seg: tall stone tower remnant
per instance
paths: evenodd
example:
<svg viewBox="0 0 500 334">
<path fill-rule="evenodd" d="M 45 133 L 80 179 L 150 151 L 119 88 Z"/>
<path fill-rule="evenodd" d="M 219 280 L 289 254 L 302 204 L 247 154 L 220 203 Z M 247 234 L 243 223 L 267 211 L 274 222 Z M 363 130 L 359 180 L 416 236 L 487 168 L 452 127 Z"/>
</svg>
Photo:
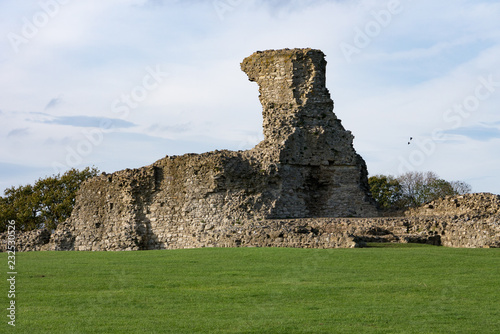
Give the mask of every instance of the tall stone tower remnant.
<svg viewBox="0 0 500 334">
<path fill-rule="evenodd" d="M 284 49 L 257 52 L 243 60 L 241 67 L 251 80 L 259 85 L 260 100 L 263 108 L 263 124 L 264 140 L 249 151 L 222 151 L 166 157 L 148 166 L 133 170 L 125 170 L 110 174 L 103 174 L 86 182 L 78 193 L 74 210 L 70 218 L 58 228 L 53 236 L 54 249 L 99 250 L 172 248 L 172 242 L 178 242 L 180 234 L 171 233 L 174 225 L 180 231 L 189 231 L 189 238 L 201 238 L 206 229 L 225 224 L 238 224 L 265 219 L 319 217 L 365 217 L 376 216 L 377 212 L 368 188 L 366 163 L 353 149 L 353 135 L 344 129 L 340 121 L 333 112 L 333 102 L 325 85 L 326 60 L 321 50 L 307 49 Z"/>
<path fill-rule="evenodd" d="M 250 80 L 258 83 L 261 103 L 263 107 L 263 124 L 264 140 L 253 149 L 263 163 L 280 165 L 280 191 L 276 197 L 277 204 L 270 217 L 314 217 L 369 216 L 375 214 L 368 186 L 366 164 L 353 148 L 353 135 L 344 129 L 340 121 L 333 112 L 333 103 L 326 85 L 326 64 L 325 55 L 320 50 L 306 49 L 258 51 L 244 60 L 241 65 L 243 71 L 247 73 Z"/>
</svg>

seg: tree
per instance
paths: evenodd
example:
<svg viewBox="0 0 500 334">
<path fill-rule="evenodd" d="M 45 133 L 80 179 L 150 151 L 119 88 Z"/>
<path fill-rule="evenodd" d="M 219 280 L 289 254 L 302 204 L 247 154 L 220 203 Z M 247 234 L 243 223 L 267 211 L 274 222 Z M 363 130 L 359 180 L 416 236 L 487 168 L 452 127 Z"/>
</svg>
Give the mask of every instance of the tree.
<svg viewBox="0 0 500 334">
<path fill-rule="evenodd" d="M 459 195 L 471 192 L 471 186 L 463 181 L 455 181 L 449 182 L 440 178 L 435 172 L 408 172 L 397 177 L 380 175 L 369 178 L 369 183 L 372 195 L 382 209 L 402 209 L 412 207 L 416 207 L 441 197 Z"/>
<path fill-rule="evenodd" d="M 380 209 L 399 209 L 401 204 L 402 195 L 401 186 L 397 179 L 392 176 L 379 175 L 375 175 L 368 179 L 369 184 L 372 195 L 379 205 Z"/>
<path fill-rule="evenodd" d="M 450 183 L 453 189 L 456 194 L 461 195 L 469 193 L 473 190 L 472 189 L 470 185 L 462 181 L 451 181 Z"/>
<path fill-rule="evenodd" d="M 441 178 L 434 172 L 408 172 L 401 175 L 397 178 L 402 187 L 403 196 L 405 199 L 408 207 L 415 207 L 439 198 L 447 196 L 452 196 L 465 193 L 470 192 L 471 188 L 467 183 L 461 181 L 449 182 Z"/>
<path fill-rule="evenodd" d="M 397 177 L 402 187 L 402 195 L 404 199 L 406 207 L 411 207 L 418 206 L 423 200 L 423 190 L 425 183 L 425 178 L 424 173 L 420 172 L 408 172 Z M 433 177 L 432 172 L 429 173 L 429 177 Z"/>
<path fill-rule="evenodd" d="M 72 169 L 61 175 L 57 175 L 39 179 L 35 184 L 9 188 L 5 190 L 4 197 L 0 197 L 0 232 L 5 231 L 7 222 L 13 220 L 16 222 L 16 229 L 20 231 L 27 231 L 44 227 L 50 229 L 55 229 L 59 223 L 65 220 L 71 215 L 75 202 L 76 193 L 82 183 L 86 180 L 97 175 L 99 170 L 87 167 L 83 170 Z"/>
</svg>

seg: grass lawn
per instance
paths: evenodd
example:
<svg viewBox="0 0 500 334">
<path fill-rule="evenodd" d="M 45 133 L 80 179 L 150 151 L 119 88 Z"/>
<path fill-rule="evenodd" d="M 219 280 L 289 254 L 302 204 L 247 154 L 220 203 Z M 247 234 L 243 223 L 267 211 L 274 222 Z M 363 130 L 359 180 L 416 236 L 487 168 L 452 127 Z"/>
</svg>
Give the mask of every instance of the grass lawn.
<svg viewBox="0 0 500 334">
<path fill-rule="evenodd" d="M 406 246 L 356 249 L 300 249 L 266 248 L 203 249 L 125 252 L 47 252 L 17 253 L 16 258 L 16 329 L 7 324 L 8 282 L 3 280 L 0 302 L 4 313 L 0 333 L 311 333 L 500 333 L 500 249 L 455 249 L 429 246 L 411 247 Z M 7 253 L 2 258 L 5 278 L 7 274 Z"/>
</svg>

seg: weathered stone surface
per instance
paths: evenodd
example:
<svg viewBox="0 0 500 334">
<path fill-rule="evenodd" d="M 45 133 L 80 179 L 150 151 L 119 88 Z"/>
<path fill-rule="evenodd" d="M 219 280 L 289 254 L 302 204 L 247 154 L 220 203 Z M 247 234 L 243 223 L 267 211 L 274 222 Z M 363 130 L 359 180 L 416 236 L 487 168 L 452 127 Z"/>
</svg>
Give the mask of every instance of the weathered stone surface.
<svg viewBox="0 0 500 334">
<path fill-rule="evenodd" d="M 476 193 L 457 196 L 449 196 L 427 203 L 420 207 L 406 211 L 406 216 L 451 216 L 468 217 L 469 219 L 486 217 L 500 214 L 500 195 L 497 195 L 489 193 Z"/>
<path fill-rule="evenodd" d="M 307 248 L 344 248 L 363 247 L 368 242 L 422 243 L 452 247 L 480 248 L 487 247 L 500 247 L 500 215 L 493 214 L 479 218 L 471 218 L 446 215 L 438 216 L 418 216 L 379 218 L 313 218 L 257 220 L 217 224 L 199 221 L 165 225 L 161 233 L 154 239 L 146 239 L 137 233 L 127 231 L 117 232 L 105 232 L 99 239 L 88 236 L 80 236 L 81 240 L 89 240 L 93 250 L 119 250 L 164 249 L 213 247 L 284 247 Z M 75 227 L 67 225 L 54 232 L 49 244 L 48 231 L 34 231 L 21 234 L 18 238 L 18 251 L 43 250 L 84 250 L 84 247 L 75 247 Z M 5 250 L 7 237 L 4 233 L 0 238 L 0 250 Z M 40 238 L 39 233 L 45 234 Z"/>
<path fill-rule="evenodd" d="M 368 189 L 366 165 L 352 146 L 353 135 L 344 129 L 333 112 L 333 102 L 325 85 L 326 62 L 322 51 L 309 49 L 284 50 L 257 52 L 243 61 L 241 65 L 251 81 L 258 82 L 263 112 L 264 140 L 251 150 L 235 152 L 223 151 L 167 157 L 141 169 L 120 171 L 111 175 L 104 174 L 85 183 L 80 190 L 72 217 L 55 234 L 61 241 L 54 240 L 53 249 L 62 249 L 74 238 L 74 249 L 81 250 L 116 249 L 151 249 L 168 247 L 188 224 L 210 224 L 220 226 L 258 219 L 283 218 L 362 216 L 376 216 L 377 212 Z"/>
<path fill-rule="evenodd" d="M 16 251 L 22 252 L 25 251 L 38 251 L 46 249 L 51 237 L 50 232 L 46 229 L 41 229 L 20 233 L 15 233 L 15 241 Z M 7 249 L 8 241 L 8 234 L 9 233 L 5 232 L 0 234 L 0 251 L 4 253 Z"/>
<path fill-rule="evenodd" d="M 257 51 L 241 63 L 242 70 L 246 72 L 250 80 L 258 83 L 260 94 L 259 98 L 263 107 L 263 124 L 264 140 L 251 150 L 251 154 L 267 168 L 275 169 L 279 178 L 279 192 L 273 194 L 276 204 L 266 217 L 274 218 L 297 217 L 335 217 L 346 216 L 363 217 L 376 215 L 368 186 L 366 165 L 364 161 L 355 151 L 352 144 L 353 136 L 350 131 L 345 130 L 333 112 L 333 102 L 325 85 L 326 73 L 326 62 L 322 51 L 309 49 Z"/>
<path fill-rule="evenodd" d="M 326 62 L 322 51 L 309 49 L 257 51 L 240 64 L 250 80 L 258 83 L 263 113 L 264 140 L 250 151 L 222 151 L 166 157 L 146 167 L 100 175 L 81 185 L 71 217 L 57 228 L 49 240 L 46 232 L 24 234 L 18 238 L 19 250 L 125 250 L 255 246 L 328 248 L 361 246 L 368 242 L 421 242 L 456 247 L 498 247 L 500 243 L 499 206 L 498 195 L 479 194 L 441 200 L 409 212 L 406 218 L 376 218 L 377 212 L 368 189 L 366 164 L 353 148 L 353 136 L 342 125 L 333 112 L 333 102 L 325 85 Z M 5 236 L 0 236 L 0 249 L 5 247 Z"/>
</svg>

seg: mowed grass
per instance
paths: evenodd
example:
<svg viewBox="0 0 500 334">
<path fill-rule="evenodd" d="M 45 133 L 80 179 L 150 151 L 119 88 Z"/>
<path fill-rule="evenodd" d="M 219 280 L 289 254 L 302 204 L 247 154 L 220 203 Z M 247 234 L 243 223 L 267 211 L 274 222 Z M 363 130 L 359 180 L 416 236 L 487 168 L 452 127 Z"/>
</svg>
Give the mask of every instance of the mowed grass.
<svg viewBox="0 0 500 334">
<path fill-rule="evenodd" d="M 410 247 L 318 250 L 314 249 L 248 248 L 121 252 L 38 252 L 17 254 L 16 309 L 16 332 L 21 333 L 500 333 L 500 249 L 456 249 L 426 246 Z M 2 296 L 3 322 L 0 333 L 14 332 L 7 323 L 8 287 L 4 279 Z M 2 254 L 6 274 L 8 270 L 6 254 Z"/>
</svg>

